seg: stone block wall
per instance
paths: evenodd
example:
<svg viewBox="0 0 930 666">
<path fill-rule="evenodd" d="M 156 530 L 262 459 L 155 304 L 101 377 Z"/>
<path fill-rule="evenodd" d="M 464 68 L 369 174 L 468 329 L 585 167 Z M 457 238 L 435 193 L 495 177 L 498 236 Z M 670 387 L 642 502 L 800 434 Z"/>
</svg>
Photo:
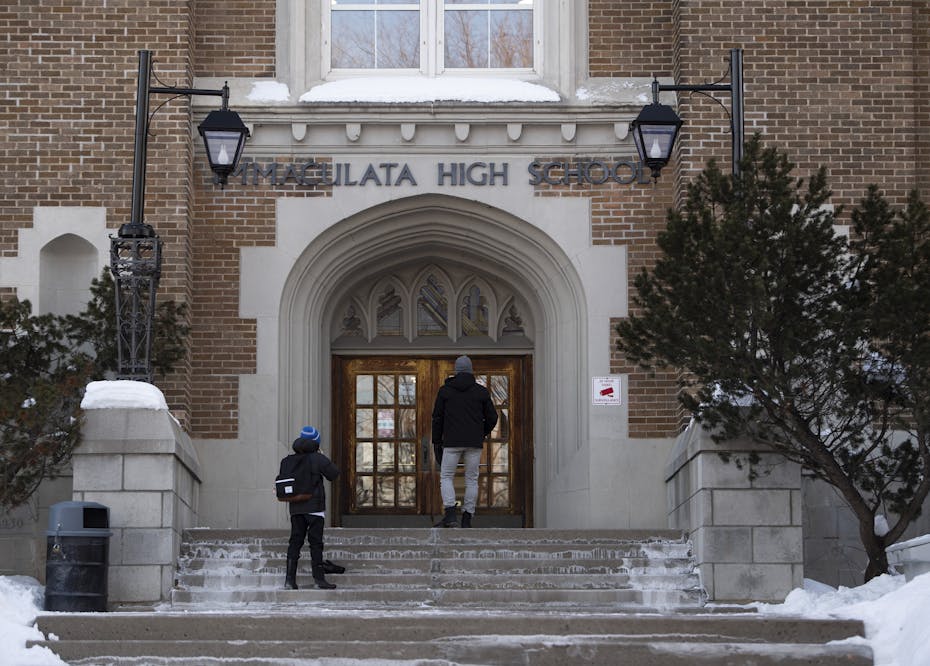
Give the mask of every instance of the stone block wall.
<svg viewBox="0 0 930 666">
<path fill-rule="evenodd" d="M 695 557 L 709 601 L 732 602 L 758 601 L 781 602 L 792 589 L 801 586 L 803 579 L 803 543 L 801 517 L 800 471 L 798 466 L 748 441 L 738 440 L 719 446 L 711 440 L 709 432 L 692 423 L 678 439 L 666 472 L 666 485 L 668 493 L 669 527 L 690 532 Z M 758 463 L 739 468 L 732 462 L 725 462 L 718 454 L 728 450 L 733 456 L 745 459 L 752 452 L 761 458 Z M 750 479 L 750 468 L 757 476 Z"/>
<path fill-rule="evenodd" d="M 857 519 L 836 490 L 824 482 L 805 475 L 802 481 L 805 577 L 834 586 L 856 587 L 862 584 L 868 560 L 860 539 Z M 930 534 L 930 503 L 925 503 L 924 511 L 908 528 L 899 544 L 905 541 L 911 541 Z M 898 544 L 888 547 L 890 565 L 894 566 L 891 554 Z M 904 557 L 906 553 L 900 553 L 895 557 Z M 893 518 L 889 516 L 889 524 Z"/>
<path fill-rule="evenodd" d="M 110 526 L 112 533 L 109 555 L 109 604 L 159 601 L 166 598 L 174 582 L 174 573 L 183 530 L 196 526 L 201 471 L 199 462 L 189 439 L 168 411 L 150 409 L 87 409 L 84 430 L 84 441 L 74 454 L 73 500 L 99 502 L 110 509 Z"/>
<path fill-rule="evenodd" d="M 69 472 L 61 476 L 43 481 L 34 495 L 28 499 L 26 503 L 14 509 L 0 512 L 0 575 L 24 575 L 34 577 L 44 584 L 45 576 L 46 552 L 49 508 L 54 504 L 72 499 L 72 480 Z"/>
</svg>

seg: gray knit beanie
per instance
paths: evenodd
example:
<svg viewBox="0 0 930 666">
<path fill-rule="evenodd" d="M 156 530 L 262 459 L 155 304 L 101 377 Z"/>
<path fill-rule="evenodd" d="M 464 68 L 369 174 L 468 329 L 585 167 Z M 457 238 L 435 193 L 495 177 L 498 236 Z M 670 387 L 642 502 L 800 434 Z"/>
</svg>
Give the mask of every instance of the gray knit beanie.
<svg viewBox="0 0 930 666">
<path fill-rule="evenodd" d="M 455 361 L 454 370 L 456 374 L 461 373 L 473 373 L 473 369 L 471 360 L 467 355 L 463 355 L 458 357 Z"/>
</svg>

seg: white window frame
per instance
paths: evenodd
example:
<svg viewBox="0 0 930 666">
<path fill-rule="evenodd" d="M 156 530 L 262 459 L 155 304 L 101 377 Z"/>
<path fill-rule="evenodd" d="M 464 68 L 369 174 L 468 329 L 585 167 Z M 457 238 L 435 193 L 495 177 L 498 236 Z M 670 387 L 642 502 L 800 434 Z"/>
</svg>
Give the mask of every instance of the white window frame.
<svg viewBox="0 0 930 666">
<path fill-rule="evenodd" d="M 371 4 L 347 4 L 336 10 L 327 2 L 322 10 L 322 48 L 321 59 L 324 79 L 331 80 L 356 76 L 382 76 L 418 74 L 429 77 L 446 76 L 518 78 L 522 80 L 538 80 L 543 67 L 543 12 L 539 6 L 548 0 L 535 0 L 533 7 L 521 11 L 533 11 L 533 66 L 528 68 L 445 68 L 443 32 L 444 28 L 444 9 L 442 0 L 412 0 L 406 3 L 379 6 L 388 11 L 419 10 L 420 26 L 420 63 L 418 68 L 394 69 L 364 68 L 344 68 L 336 69 L 332 67 L 331 47 L 332 11 L 377 11 Z M 506 6 L 474 3 L 457 5 L 454 11 L 501 9 L 508 9 Z"/>
<path fill-rule="evenodd" d="M 525 75 L 511 70 L 496 73 L 493 69 L 473 70 L 449 70 L 439 76 L 487 77 L 496 76 L 538 82 L 557 90 L 568 98 L 573 97 L 577 83 L 587 77 L 588 58 L 587 47 L 587 0 L 534 0 L 534 72 Z M 330 68 L 328 43 L 324 46 L 329 34 L 329 0 L 276 0 L 276 79 L 287 84 L 293 93 L 298 95 L 323 82 L 349 76 L 341 72 L 333 72 Z M 418 70 L 359 70 L 357 75 L 374 76 L 390 76 L 402 73 L 426 76 Z"/>
</svg>

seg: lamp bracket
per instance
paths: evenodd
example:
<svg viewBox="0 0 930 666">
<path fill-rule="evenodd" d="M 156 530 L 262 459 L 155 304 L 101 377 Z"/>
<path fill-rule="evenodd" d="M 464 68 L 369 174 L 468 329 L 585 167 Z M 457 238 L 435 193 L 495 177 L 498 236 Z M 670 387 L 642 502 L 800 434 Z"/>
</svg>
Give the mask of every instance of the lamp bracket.
<svg viewBox="0 0 930 666">
<path fill-rule="evenodd" d="M 718 81 L 709 84 L 691 85 L 672 85 L 660 84 L 655 76 L 652 85 L 654 103 L 658 103 L 659 92 L 680 92 L 699 93 L 711 98 L 723 107 L 727 113 L 730 123 L 732 146 L 733 174 L 737 175 L 743 154 L 744 120 L 743 89 L 743 53 L 741 48 L 732 48 L 730 52 L 729 66 L 727 71 Z M 708 93 L 714 92 L 729 93 L 731 105 L 731 111 L 716 97 Z M 729 83 L 720 83 L 729 76 Z"/>
</svg>

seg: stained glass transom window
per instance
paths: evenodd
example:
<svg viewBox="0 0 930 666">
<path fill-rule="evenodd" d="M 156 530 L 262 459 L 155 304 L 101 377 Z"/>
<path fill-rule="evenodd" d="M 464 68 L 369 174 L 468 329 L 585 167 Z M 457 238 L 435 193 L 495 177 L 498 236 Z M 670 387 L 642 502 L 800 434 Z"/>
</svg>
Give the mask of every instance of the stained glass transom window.
<svg viewBox="0 0 930 666">
<path fill-rule="evenodd" d="M 387 287 L 378 299 L 377 318 L 377 335 L 390 336 L 399 336 L 403 334 L 402 311 L 401 304 L 402 300 L 393 287 Z"/>
<path fill-rule="evenodd" d="M 417 335 L 427 336 L 448 335 L 448 305 L 445 290 L 435 276 L 431 274 L 420 289 L 417 301 Z"/>
<path fill-rule="evenodd" d="M 466 336 L 488 335 L 488 308 L 487 303 L 478 286 L 473 285 L 463 299 L 461 311 L 461 335 Z"/>
</svg>

